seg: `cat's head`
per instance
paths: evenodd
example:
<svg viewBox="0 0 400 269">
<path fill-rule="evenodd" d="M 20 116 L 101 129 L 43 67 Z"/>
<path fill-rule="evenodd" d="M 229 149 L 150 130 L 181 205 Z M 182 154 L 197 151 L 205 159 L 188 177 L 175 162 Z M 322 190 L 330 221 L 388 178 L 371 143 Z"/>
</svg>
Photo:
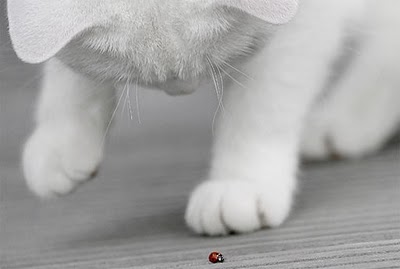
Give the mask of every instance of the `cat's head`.
<svg viewBox="0 0 400 269">
<path fill-rule="evenodd" d="M 18 56 L 23 60 L 30 63 L 41 63 L 56 55 L 67 64 L 89 75 L 103 79 L 128 80 L 137 80 L 144 83 L 162 82 L 172 78 L 184 79 L 197 76 L 205 70 L 208 59 L 226 61 L 240 54 L 254 46 L 261 23 L 266 30 L 268 25 L 283 24 L 289 21 L 296 13 L 298 0 L 8 0 L 8 13 L 11 39 Z"/>
</svg>

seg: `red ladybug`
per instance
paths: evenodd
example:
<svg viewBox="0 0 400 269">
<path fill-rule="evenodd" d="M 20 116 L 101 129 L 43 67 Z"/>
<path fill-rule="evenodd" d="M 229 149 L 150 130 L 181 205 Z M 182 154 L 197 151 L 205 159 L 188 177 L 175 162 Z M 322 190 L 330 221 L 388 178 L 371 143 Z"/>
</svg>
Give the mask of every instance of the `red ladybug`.
<svg viewBox="0 0 400 269">
<path fill-rule="evenodd" d="M 220 263 L 224 262 L 224 258 L 222 254 L 218 252 L 214 252 L 210 253 L 209 257 L 209 261 L 212 263 Z"/>
</svg>

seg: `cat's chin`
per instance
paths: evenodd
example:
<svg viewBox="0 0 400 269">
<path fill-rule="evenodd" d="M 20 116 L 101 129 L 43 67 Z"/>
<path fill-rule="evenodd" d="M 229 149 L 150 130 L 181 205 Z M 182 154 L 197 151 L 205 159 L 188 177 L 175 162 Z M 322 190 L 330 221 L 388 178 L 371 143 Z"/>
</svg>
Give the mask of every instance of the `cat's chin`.
<svg viewBox="0 0 400 269">
<path fill-rule="evenodd" d="M 143 89 L 162 91 L 171 96 L 189 95 L 193 93 L 200 87 L 201 83 L 201 79 L 189 80 L 181 80 L 176 79 L 170 80 L 165 82 L 145 84 L 139 83 L 138 84 L 129 82 L 121 82 L 116 85 L 117 89 L 124 90 L 127 86 L 131 89 L 136 89 L 137 86 Z"/>
<path fill-rule="evenodd" d="M 189 79 L 185 80 L 177 79 L 171 79 L 164 82 L 146 83 L 138 83 L 139 87 L 146 89 L 163 91 L 167 94 L 172 96 L 187 95 L 194 93 L 200 86 L 203 79 L 197 78 L 195 79 Z M 131 88 L 135 88 L 137 84 L 128 83 Z M 120 84 L 121 89 L 122 88 L 126 87 L 126 82 Z"/>
<path fill-rule="evenodd" d="M 158 85 L 157 84 L 157 88 L 164 91 L 169 95 L 175 96 L 180 95 L 185 95 L 193 93 L 199 86 L 200 84 L 200 79 L 181 80 L 179 79 L 172 79 Z"/>
</svg>

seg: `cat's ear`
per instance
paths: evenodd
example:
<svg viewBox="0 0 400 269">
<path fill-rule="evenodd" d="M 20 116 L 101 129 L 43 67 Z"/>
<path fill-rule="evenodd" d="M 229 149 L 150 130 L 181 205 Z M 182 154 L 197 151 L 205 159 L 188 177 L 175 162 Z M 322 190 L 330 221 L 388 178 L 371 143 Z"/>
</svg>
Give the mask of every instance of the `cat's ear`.
<svg viewBox="0 0 400 269">
<path fill-rule="evenodd" d="M 99 0 L 8 0 L 8 14 L 10 35 L 15 50 L 17 54 L 23 61 L 31 63 L 39 63 L 49 59 L 53 56 L 73 39 L 77 35 L 86 29 L 101 24 L 107 14 L 102 14 L 104 10 Z"/>
<path fill-rule="evenodd" d="M 283 24 L 288 22 L 294 17 L 297 12 L 299 3 L 297 3 L 301 0 L 205 0 L 208 4 L 233 7 L 241 10 L 266 21 L 273 24 Z M 196 0 L 199 1 L 205 1 L 203 0 Z"/>
</svg>

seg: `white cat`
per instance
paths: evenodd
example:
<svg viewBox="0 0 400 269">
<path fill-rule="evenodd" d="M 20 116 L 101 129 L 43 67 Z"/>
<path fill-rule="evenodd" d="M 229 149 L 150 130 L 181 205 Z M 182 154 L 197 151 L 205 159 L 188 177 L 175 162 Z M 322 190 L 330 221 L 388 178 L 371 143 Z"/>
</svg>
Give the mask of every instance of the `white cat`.
<svg viewBox="0 0 400 269">
<path fill-rule="evenodd" d="M 400 25 L 400 1 L 395 0 L 139 0 L 8 0 L 8 12 L 11 36 L 15 50 L 21 59 L 30 63 L 46 62 L 44 82 L 36 117 L 37 127 L 25 146 L 23 158 L 24 172 L 29 186 L 36 194 L 45 197 L 69 193 L 82 183 L 94 176 L 102 159 L 104 135 L 115 106 L 108 101 L 113 97 L 116 87 L 130 83 L 160 87 L 173 94 L 192 92 L 198 82 L 212 74 L 219 93 L 222 98 L 222 74 L 235 80 L 226 91 L 220 104 L 222 111 L 218 126 L 211 169 L 208 179 L 193 192 L 186 213 L 186 221 L 195 232 L 211 235 L 222 235 L 232 232 L 249 232 L 265 227 L 279 226 L 289 214 L 296 188 L 296 175 L 300 153 L 310 158 L 327 158 L 333 153 L 348 157 L 359 157 L 378 149 L 394 133 L 400 122 L 400 37 L 397 32 Z M 346 53 L 348 45 L 355 53 Z"/>
</svg>

